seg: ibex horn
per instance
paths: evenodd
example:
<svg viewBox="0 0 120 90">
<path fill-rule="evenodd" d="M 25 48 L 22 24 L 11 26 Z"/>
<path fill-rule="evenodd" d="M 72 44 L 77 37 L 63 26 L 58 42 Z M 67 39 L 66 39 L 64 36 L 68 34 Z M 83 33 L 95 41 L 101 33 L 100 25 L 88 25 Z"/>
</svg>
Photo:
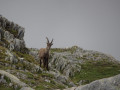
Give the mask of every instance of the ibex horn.
<svg viewBox="0 0 120 90">
<path fill-rule="evenodd" d="M 47 42 L 48 44 L 49 42 L 49 40 L 46 36 Z"/>
<path fill-rule="evenodd" d="M 52 44 L 53 40 L 53 38 L 51 41 Z"/>
</svg>

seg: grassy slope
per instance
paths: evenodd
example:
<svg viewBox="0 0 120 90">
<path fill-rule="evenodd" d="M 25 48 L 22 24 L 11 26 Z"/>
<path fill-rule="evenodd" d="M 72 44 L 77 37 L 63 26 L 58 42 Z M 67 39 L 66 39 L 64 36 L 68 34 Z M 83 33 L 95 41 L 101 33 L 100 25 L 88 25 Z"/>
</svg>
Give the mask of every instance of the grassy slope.
<svg viewBox="0 0 120 90">
<path fill-rule="evenodd" d="M 92 81 L 104 78 L 110 77 L 115 75 L 120 74 L 120 64 L 114 63 L 107 60 L 102 60 L 100 61 L 88 61 L 81 65 L 82 68 L 80 73 L 76 73 L 74 77 L 71 77 L 72 81 L 75 81 L 73 82 L 77 83 L 81 80 L 83 80 L 83 84 L 86 84 L 92 82 Z"/>
<path fill-rule="evenodd" d="M 19 72 L 27 76 L 27 79 L 23 79 L 19 78 L 19 79 L 29 85 L 30 84 L 34 86 L 35 86 L 37 87 L 33 87 L 37 90 L 49 89 L 53 90 L 51 89 L 55 88 L 59 89 L 58 88 L 62 89 L 65 88 L 65 87 L 54 82 L 53 79 L 54 78 L 53 75 L 46 73 L 40 73 L 38 72 L 34 73 L 34 74 L 29 71 L 29 68 L 27 72 L 21 71 L 17 69 L 7 66 L 6 68 L 4 65 L 6 63 L 11 64 L 13 64 L 9 61 L 5 61 L 5 57 L 7 56 L 5 53 L 7 49 L 8 48 L 5 48 L 1 46 L 0 47 L 0 63 L 4 63 L 3 65 L 0 65 L 0 69 L 3 70 L 8 70 L 6 69 L 14 70 L 14 73 L 11 74 L 14 74 L 16 77 L 17 72 Z M 19 57 L 23 58 L 29 62 L 39 65 L 37 64 L 40 64 L 35 61 L 37 60 L 34 60 L 33 56 L 29 55 L 30 54 L 25 54 L 18 52 L 14 51 L 16 52 L 12 52 L 18 57 Z M 13 88 L 4 86 L 5 85 L 0 84 L 0 90 L 13 90 Z M 25 64 L 18 63 L 14 65 L 16 65 L 16 67 L 22 67 L 23 70 L 25 68 L 23 67 L 27 67 L 23 65 Z M 44 78 L 48 78 L 50 81 L 50 83 L 45 81 Z"/>
<path fill-rule="evenodd" d="M 104 60 L 104 57 L 103 60 L 97 61 L 89 60 L 91 61 L 85 61 L 85 63 L 81 64 L 81 69 L 80 73 L 75 73 L 75 76 L 74 77 L 70 77 L 70 78 L 74 83 L 78 84 L 81 79 L 83 81 L 82 84 L 87 84 L 95 80 L 96 80 L 109 77 L 119 74 L 120 74 L 120 63 L 115 63 L 108 60 Z M 72 48 L 65 48 L 67 49 L 63 48 L 65 49 L 58 48 L 54 48 L 50 51 L 53 52 L 61 52 L 59 53 L 64 52 L 71 52 L 71 54 L 76 50 L 77 46 L 73 46 Z M 83 60 L 87 58 L 82 57 L 84 58 L 78 58 L 78 60 L 83 59 Z"/>
<path fill-rule="evenodd" d="M 7 87 L 1 84 L 0 85 L 0 90 L 15 90 L 11 87 Z"/>
<path fill-rule="evenodd" d="M 80 73 L 76 73 L 74 77 L 70 77 L 73 82 L 77 83 L 81 80 L 84 80 L 83 84 L 86 84 L 98 79 L 104 78 L 116 75 L 120 73 L 120 64 L 114 63 L 107 60 L 102 60 L 100 61 L 87 61 L 83 64 L 81 64 L 81 66 L 82 68 Z M 46 89 L 61 88 L 61 89 L 64 88 L 62 85 L 56 84 L 53 80 L 54 77 L 52 75 L 45 73 L 38 73 L 34 74 L 30 72 L 20 72 L 23 73 L 26 75 L 27 75 L 27 79 L 25 80 L 20 79 L 27 84 L 32 83 L 34 85 L 36 85 L 35 89 L 37 90 L 42 89 Z M 26 60 L 35 64 L 36 64 L 36 62 L 32 56 L 27 54 L 25 54 L 18 52 L 14 52 L 17 56 L 25 58 Z M 6 55 L 5 52 L 6 48 L 5 48 L 1 46 L 0 47 L 0 62 L 9 63 L 11 62 L 7 61 L 4 60 Z M 71 49 L 73 53 L 75 49 L 75 48 L 70 49 L 70 48 L 68 49 L 52 49 L 52 52 L 64 52 L 66 51 L 71 52 Z M 0 64 L 0 69 L 6 70 L 7 69 L 14 69 L 10 67 L 5 67 L 1 65 Z M 44 81 L 44 77 L 45 77 L 49 78 L 50 82 L 51 83 L 47 82 Z M 4 86 L 0 86 L 1 88 L 5 88 Z M 16 69 L 15 71 L 17 72 L 20 71 Z M 19 64 L 15 64 L 18 65 L 19 68 Z"/>
</svg>

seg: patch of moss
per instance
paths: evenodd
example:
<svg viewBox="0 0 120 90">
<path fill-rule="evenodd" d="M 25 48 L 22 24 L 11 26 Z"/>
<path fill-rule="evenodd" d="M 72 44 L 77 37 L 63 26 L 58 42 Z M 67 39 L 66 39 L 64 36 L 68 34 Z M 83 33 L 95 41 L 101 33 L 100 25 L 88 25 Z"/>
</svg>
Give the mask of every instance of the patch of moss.
<svg viewBox="0 0 120 90">
<path fill-rule="evenodd" d="M 17 37 L 18 33 L 18 30 L 11 29 L 7 29 L 7 31 L 8 31 L 16 37 Z"/>
<path fill-rule="evenodd" d="M 77 83 L 81 80 L 85 81 L 81 84 L 86 84 L 92 82 L 92 81 L 104 78 L 110 77 L 115 75 L 120 74 L 120 64 L 117 64 L 113 62 L 106 60 L 102 60 L 100 61 L 87 61 L 83 64 L 81 64 L 81 69 L 80 73 L 75 73 L 75 76 L 70 78 L 72 79 L 71 80 L 75 83 Z"/>
<path fill-rule="evenodd" d="M 12 30 L 10 31 L 16 38 L 18 34 L 18 31 L 16 30 Z"/>
</svg>

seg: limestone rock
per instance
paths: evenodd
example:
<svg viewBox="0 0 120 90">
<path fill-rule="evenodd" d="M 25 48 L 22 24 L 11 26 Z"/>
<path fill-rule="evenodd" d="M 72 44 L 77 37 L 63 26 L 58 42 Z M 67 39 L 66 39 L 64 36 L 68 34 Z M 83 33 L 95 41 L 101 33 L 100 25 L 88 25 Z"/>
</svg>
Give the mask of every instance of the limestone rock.
<svg viewBox="0 0 120 90">
<path fill-rule="evenodd" d="M 113 77 L 107 78 L 106 78 L 99 80 L 94 81 L 89 84 L 77 87 L 75 87 L 72 89 L 73 88 L 65 89 L 63 90 L 120 90 L 120 74 Z"/>
<path fill-rule="evenodd" d="M 35 59 L 35 60 L 39 61 L 38 49 L 31 48 L 29 52 L 29 54 L 33 56 Z"/>
<path fill-rule="evenodd" d="M 17 56 L 16 56 L 8 50 L 6 52 L 7 58 L 6 56 L 5 60 L 9 60 L 11 62 L 15 64 L 16 63 L 18 63 L 18 59 Z"/>
<path fill-rule="evenodd" d="M 16 84 L 14 86 L 15 90 L 19 87 L 17 86 L 22 87 L 20 90 L 35 90 L 33 89 L 26 84 L 20 81 L 18 78 L 11 74 L 3 70 L 0 70 L 1 77 L 0 78 L 0 84 L 2 82 L 3 83 L 7 83 L 5 79 L 4 80 L 4 76 L 5 76 L 11 80 L 11 83 L 10 81 L 9 86 L 13 86 L 11 85 Z"/>
<path fill-rule="evenodd" d="M 23 39 L 25 31 L 25 29 L 21 27 L 18 29 L 18 33 L 17 38 L 21 39 L 19 40 Z"/>
<path fill-rule="evenodd" d="M 13 34 L 9 33 L 11 32 L 5 31 L 4 34 L 4 38 L 9 42 L 13 41 L 14 37 Z"/>
<path fill-rule="evenodd" d="M 22 86 L 27 86 L 25 83 L 21 82 L 18 78 L 11 74 L 2 70 L 0 70 L 0 74 L 1 74 L 9 78 L 12 82 L 17 84 L 18 85 L 24 87 Z"/>
<path fill-rule="evenodd" d="M 4 37 L 4 31 L 0 26 L 0 29 L 1 39 L 3 35 Z"/>
<path fill-rule="evenodd" d="M 50 62 L 49 66 L 56 68 L 58 71 L 62 71 L 65 76 L 69 77 L 70 76 L 74 76 L 75 71 L 76 72 L 80 72 L 81 68 L 81 66 L 77 64 L 79 63 L 77 59 L 77 61 L 73 58 L 75 57 L 72 57 L 68 56 L 72 54 L 68 53 L 64 54 L 60 53 L 53 53 L 55 54 L 51 57 L 53 57 L 51 61 Z"/>
<path fill-rule="evenodd" d="M 14 39 L 14 48 L 16 51 L 20 51 L 21 49 L 25 47 L 25 43 L 24 40 Z"/>
<path fill-rule="evenodd" d="M 19 90 L 35 90 L 29 87 L 24 87 Z"/>
<path fill-rule="evenodd" d="M 0 16 L 0 41 L 3 40 L 2 44 L 8 48 L 8 46 L 10 50 L 13 51 L 11 50 L 22 51 L 20 49 L 26 48 L 25 47 L 25 43 L 23 37 L 24 37 L 25 29 L 17 24 L 14 23 L 10 21 L 1 15 Z M 7 41 L 7 44 L 10 44 L 7 46 L 3 44 L 6 44 Z"/>
</svg>

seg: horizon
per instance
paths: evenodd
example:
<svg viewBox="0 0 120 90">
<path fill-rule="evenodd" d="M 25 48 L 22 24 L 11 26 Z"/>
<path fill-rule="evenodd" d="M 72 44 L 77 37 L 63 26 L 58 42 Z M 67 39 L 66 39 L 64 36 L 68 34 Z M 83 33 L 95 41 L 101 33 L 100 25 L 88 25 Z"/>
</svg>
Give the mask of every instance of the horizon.
<svg viewBox="0 0 120 90">
<path fill-rule="evenodd" d="M 16 23 L 25 28 L 25 32 L 24 39 L 27 47 L 30 48 L 42 48 L 46 47 L 46 37 L 50 38 L 48 39 L 50 40 L 54 39 L 52 48 L 65 48 L 75 46 L 75 45 L 86 50 L 92 50 L 102 52 L 106 54 L 111 55 L 117 59 L 118 60 L 120 60 L 120 47 L 119 49 L 120 44 L 119 40 L 120 36 L 120 4 L 120 0 L 97 0 L 99 1 L 93 0 L 83 0 L 85 1 L 79 0 L 49 0 L 51 1 L 43 0 L 25 0 L 27 1 L 22 0 L 18 1 L 14 0 L 1 0 L 0 3 L 0 14 L 7 18 L 7 19 Z"/>
</svg>

